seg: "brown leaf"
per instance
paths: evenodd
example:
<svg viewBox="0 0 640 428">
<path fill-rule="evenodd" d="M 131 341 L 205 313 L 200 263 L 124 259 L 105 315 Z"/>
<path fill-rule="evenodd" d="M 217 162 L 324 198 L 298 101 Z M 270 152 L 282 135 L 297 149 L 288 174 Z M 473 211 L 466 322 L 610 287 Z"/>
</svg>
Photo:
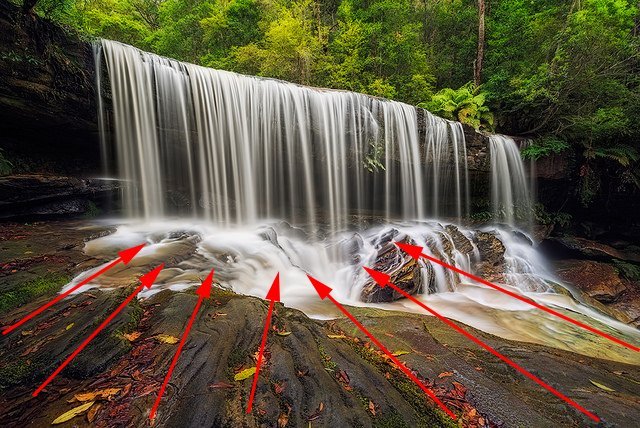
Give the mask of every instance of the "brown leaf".
<svg viewBox="0 0 640 428">
<path fill-rule="evenodd" d="M 279 395 L 283 393 L 285 389 L 286 382 L 282 382 L 282 383 L 277 382 L 274 386 L 274 390 L 277 395 Z"/>
<path fill-rule="evenodd" d="M 74 397 L 75 400 L 80 402 L 93 401 L 101 399 L 107 400 L 111 400 L 117 393 L 121 391 L 121 388 L 108 388 L 91 392 L 75 394 Z"/>
<path fill-rule="evenodd" d="M 307 421 L 312 421 L 318 419 L 321 415 L 324 409 L 324 403 L 322 402 L 321 401 L 318 407 L 315 412 L 308 417 L 307 416 Z"/>
<path fill-rule="evenodd" d="M 219 381 L 209 385 L 209 388 L 212 389 L 221 389 L 232 388 L 235 386 L 233 385 L 223 381 Z"/>
<path fill-rule="evenodd" d="M 123 391 L 122 392 L 121 397 L 127 396 L 131 390 L 132 386 L 132 385 L 130 382 L 123 387 Z"/>
<path fill-rule="evenodd" d="M 278 428 L 282 428 L 286 427 L 288 423 L 289 417 L 286 413 L 281 413 L 277 420 L 278 426 Z"/>
<path fill-rule="evenodd" d="M 369 403 L 368 408 L 372 415 L 375 416 L 376 416 L 376 408 L 374 403 L 372 402 L 374 401 L 369 400 Z"/>
<path fill-rule="evenodd" d="M 96 405 L 91 407 L 86 416 L 87 416 L 87 420 L 89 423 L 93 423 L 99 410 L 100 410 L 102 406 L 103 405 L 99 403 Z"/>
<path fill-rule="evenodd" d="M 130 342 L 132 342 L 136 340 L 140 337 L 142 333 L 140 332 L 134 332 L 130 333 L 124 333 L 123 336 L 126 339 Z"/>
<path fill-rule="evenodd" d="M 343 370 L 339 370 L 338 374 L 337 375 L 339 381 L 344 383 L 348 384 L 350 383 L 350 379 L 347 373 Z"/>
<path fill-rule="evenodd" d="M 452 376 L 455 374 L 452 372 L 443 372 L 438 375 L 438 378 L 443 378 Z"/>
<path fill-rule="evenodd" d="M 298 370 L 296 374 L 298 378 L 299 377 L 304 377 L 308 375 L 309 374 L 309 370 L 310 369 L 306 368 L 303 370 Z"/>
</svg>

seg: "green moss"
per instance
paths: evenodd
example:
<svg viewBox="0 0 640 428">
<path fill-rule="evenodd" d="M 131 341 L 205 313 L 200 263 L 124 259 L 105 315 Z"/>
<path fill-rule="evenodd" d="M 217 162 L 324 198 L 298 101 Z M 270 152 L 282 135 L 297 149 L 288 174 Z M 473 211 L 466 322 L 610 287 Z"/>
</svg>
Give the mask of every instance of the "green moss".
<svg viewBox="0 0 640 428">
<path fill-rule="evenodd" d="M 21 383 L 33 373 L 33 369 L 26 361 L 20 360 L 16 360 L 0 368 L 0 391 L 9 387 L 17 385 Z"/>
<path fill-rule="evenodd" d="M 91 201 L 89 201 L 87 205 L 87 208 L 84 214 L 84 217 L 89 219 L 94 218 L 99 216 L 102 212 L 96 205 L 96 204 Z"/>
<path fill-rule="evenodd" d="M 38 297 L 52 294 L 60 290 L 65 284 L 69 282 L 70 278 L 64 275 L 58 274 L 48 274 L 38 278 L 21 284 L 9 291 L 0 295 L 0 314 L 3 314 L 15 308 L 31 301 Z"/>
<path fill-rule="evenodd" d="M 416 426 L 421 427 L 443 427 L 452 428 L 457 426 L 453 420 L 440 409 L 432 405 L 425 393 L 403 373 L 398 369 L 390 366 L 387 360 L 377 353 L 372 350 L 352 341 L 352 346 L 358 355 L 366 361 L 377 367 L 380 372 L 390 372 L 391 374 L 389 381 L 401 394 L 408 403 L 415 409 L 419 419 Z M 396 415 L 389 413 L 378 419 L 373 419 L 382 425 L 373 425 L 382 427 L 391 426 L 407 426 L 401 415 Z"/>
</svg>

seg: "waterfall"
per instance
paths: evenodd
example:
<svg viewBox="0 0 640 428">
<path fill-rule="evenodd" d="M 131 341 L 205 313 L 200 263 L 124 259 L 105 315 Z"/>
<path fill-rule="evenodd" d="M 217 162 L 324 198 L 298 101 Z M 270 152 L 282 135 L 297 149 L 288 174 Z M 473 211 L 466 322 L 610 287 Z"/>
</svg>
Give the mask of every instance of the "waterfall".
<svg viewBox="0 0 640 428">
<path fill-rule="evenodd" d="M 427 111 L 404 104 L 349 92 L 315 89 L 275 80 L 252 77 L 202 67 L 160 57 L 117 42 L 103 40 L 102 45 L 112 96 L 116 161 L 120 177 L 129 183 L 124 198 L 125 209 L 129 217 L 151 219 L 174 215 L 187 215 L 224 225 L 253 224 L 264 219 L 280 219 L 316 230 L 322 225 L 334 232 L 362 223 L 368 215 L 389 220 L 451 217 L 459 219 L 468 214 L 469 194 L 466 147 L 461 125 L 432 115 Z"/>
<path fill-rule="evenodd" d="M 495 221 L 503 221 L 510 225 L 531 223 L 533 205 L 530 188 L 518 146 L 512 138 L 501 135 L 491 135 L 490 140 L 491 182 L 491 194 L 493 217 Z"/>
</svg>

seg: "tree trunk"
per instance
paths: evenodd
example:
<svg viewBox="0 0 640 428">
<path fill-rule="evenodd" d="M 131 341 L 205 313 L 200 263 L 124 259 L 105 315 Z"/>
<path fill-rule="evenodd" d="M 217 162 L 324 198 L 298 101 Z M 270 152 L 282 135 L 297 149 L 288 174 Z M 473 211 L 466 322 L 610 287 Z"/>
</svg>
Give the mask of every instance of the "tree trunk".
<svg viewBox="0 0 640 428">
<path fill-rule="evenodd" d="M 478 36 L 477 55 L 476 60 L 474 66 L 474 82 L 477 87 L 481 84 L 481 79 L 484 57 L 485 33 L 485 0 L 478 0 Z"/>
<path fill-rule="evenodd" d="M 35 12 L 34 10 L 38 0 L 24 0 L 22 5 L 22 9 L 24 13 L 29 14 L 34 14 Z"/>
</svg>

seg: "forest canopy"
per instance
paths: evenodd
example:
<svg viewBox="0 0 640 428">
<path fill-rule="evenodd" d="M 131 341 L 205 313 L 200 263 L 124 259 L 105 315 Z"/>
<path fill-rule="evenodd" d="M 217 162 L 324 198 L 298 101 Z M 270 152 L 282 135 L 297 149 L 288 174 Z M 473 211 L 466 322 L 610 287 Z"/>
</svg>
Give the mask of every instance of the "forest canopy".
<svg viewBox="0 0 640 428">
<path fill-rule="evenodd" d="M 580 163 L 581 199 L 586 206 L 595 198 L 604 180 L 619 186 L 640 187 L 639 157 L 640 145 L 640 18 L 637 1 L 618 0 L 188 0 L 26 0 L 23 7 L 87 35 L 121 41 L 158 54 L 211 67 L 255 75 L 277 78 L 307 85 L 356 91 L 422 106 L 441 116 L 467 123 L 475 128 L 524 136 L 534 141 L 524 155 L 537 158 L 571 149 Z"/>
</svg>

